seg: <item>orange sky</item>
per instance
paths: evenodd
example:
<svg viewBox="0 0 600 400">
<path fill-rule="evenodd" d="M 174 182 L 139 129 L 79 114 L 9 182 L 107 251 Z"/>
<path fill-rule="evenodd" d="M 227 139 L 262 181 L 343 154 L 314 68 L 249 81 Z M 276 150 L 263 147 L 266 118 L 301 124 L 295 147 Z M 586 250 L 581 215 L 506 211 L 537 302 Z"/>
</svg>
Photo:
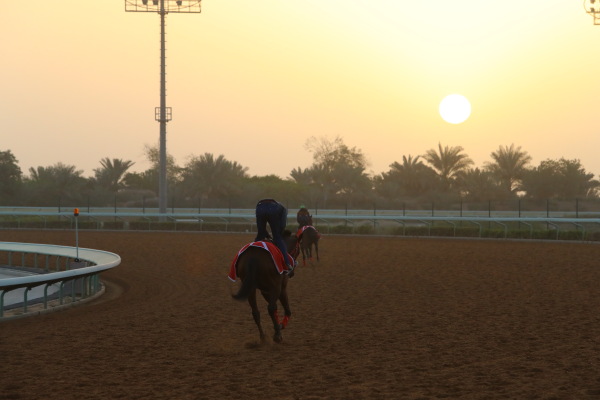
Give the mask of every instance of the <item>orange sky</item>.
<svg viewBox="0 0 600 400">
<path fill-rule="evenodd" d="M 251 175 L 276 174 L 285 178 L 293 168 L 311 166 L 313 156 L 303 147 L 309 136 L 341 136 L 346 144 L 364 151 L 373 173 L 381 173 L 404 155 L 419 155 L 439 144 L 462 147 L 480 167 L 499 146 L 514 144 L 529 152 L 535 165 L 546 158 L 579 158 L 588 172 L 600 174 L 598 105 L 600 93 L 596 72 L 600 70 L 600 29 L 579 2 L 559 0 L 507 0 L 500 2 L 431 0 L 426 2 L 394 0 L 264 0 L 258 1 L 204 0 L 201 14 L 167 16 L 167 105 L 173 108 L 173 120 L 167 125 L 167 149 L 182 166 L 190 155 L 212 153 L 247 166 Z M 159 17 L 156 13 L 125 13 L 124 0 L 60 0 L 27 2 L 3 2 L 0 33 L 4 40 L 0 79 L 1 150 L 12 150 L 24 173 L 31 167 L 54 165 L 58 161 L 81 168 L 88 177 L 104 156 L 135 161 L 135 172 L 149 168 L 143 153 L 144 144 L 158 144 L 159 126 L 154 120 L 154 107 L 159 106 Z M 438 114 L 438 103 L 449 93 L 459 93 L 471 100 L 472 114 L 466 122 L 456 125 L 444 122 Z"/>
</svg>

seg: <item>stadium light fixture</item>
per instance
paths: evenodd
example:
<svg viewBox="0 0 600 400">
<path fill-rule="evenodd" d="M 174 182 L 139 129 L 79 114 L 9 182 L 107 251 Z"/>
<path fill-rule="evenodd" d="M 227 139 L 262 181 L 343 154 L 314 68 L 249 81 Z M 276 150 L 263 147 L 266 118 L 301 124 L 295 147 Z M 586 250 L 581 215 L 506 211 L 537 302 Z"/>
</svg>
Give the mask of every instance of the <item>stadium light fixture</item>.
<svg viewBox="0 0 600 400">
<path fill-rule="evenodd" d="M 166 213 L 167 207 L 167 163 L 166 140 L 166 123 L 171 120 L 172 112 L 171 108 L 166 106 L 166 98 L 165 35 L 165 19 L 167 14 L 172 13 L 201 13 L 201 0 L 153 0 L 151 5 L 148 0 L 125 0 L 125 11 L 130 12 L 152 12 L 160 14 L 160 44 L 161 42 L 160 55 L 161 62 L 160 69 L 160 106 L 155 108 L 155 119 L 160 123 L 159 158 L 159 213 Z"/>
<path fill-rule="evenodd" d="M 595 5 L 596 0 L 584 0 L 584 7 L 587 13 L 593 16 L 594 25 L 600 25 L 600 11 L 599 7 Z"/>
</svg>

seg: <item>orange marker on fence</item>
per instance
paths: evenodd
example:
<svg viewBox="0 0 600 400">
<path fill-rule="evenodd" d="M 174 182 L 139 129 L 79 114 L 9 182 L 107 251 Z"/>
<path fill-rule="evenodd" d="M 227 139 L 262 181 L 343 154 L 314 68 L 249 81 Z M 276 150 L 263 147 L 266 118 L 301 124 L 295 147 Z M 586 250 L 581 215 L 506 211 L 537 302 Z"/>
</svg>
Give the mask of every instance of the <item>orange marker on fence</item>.
<svg viewBox="0 0 600 400">
<path fill-rule="evenodd" d="M 78 234 L 78 218 L 75 218 L 75 224 L 76 244 L 76 255 L 75 262 L 79 262 L 80 261 L 79 257 L 79 253 Z M 78 217 L 79 213 L 79 209 L 78 208 L 74 208 L 73 214 L 74 212 L 74 217 Z"/>
</svg>

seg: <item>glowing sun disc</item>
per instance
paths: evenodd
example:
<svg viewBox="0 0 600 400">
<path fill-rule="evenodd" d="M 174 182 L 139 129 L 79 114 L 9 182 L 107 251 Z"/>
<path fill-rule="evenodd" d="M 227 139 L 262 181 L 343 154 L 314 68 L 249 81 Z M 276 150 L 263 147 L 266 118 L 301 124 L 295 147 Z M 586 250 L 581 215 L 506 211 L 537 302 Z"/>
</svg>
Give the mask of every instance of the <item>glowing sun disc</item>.
<svg viewBox="0 0 600 400">
<path fill-rule="evenodd" d="M 439 104 L 439 112 L 441 117 L 448 123 L 457 124 L 464 122 L 471 115 L 471 105 L 467 98 L 459 94 L 452 94 L 445 97 Z"/>
</svg>

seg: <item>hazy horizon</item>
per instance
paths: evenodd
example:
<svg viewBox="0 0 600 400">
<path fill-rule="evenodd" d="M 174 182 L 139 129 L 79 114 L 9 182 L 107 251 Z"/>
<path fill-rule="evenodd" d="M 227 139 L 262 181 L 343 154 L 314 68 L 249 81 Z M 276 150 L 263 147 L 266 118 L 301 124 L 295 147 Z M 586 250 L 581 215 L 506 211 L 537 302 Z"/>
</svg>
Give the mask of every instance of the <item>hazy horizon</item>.
<svg viewBox="0 0 600 400">
<path fill-rule="evenodd" d="M 247 166 L 249 175 L 287 177 L 292 169 L 312 165 L 312 154 L 303 146 L 310 136 L 341 137 L 346 145 L 363 150 L 373 174 L 384 172 L 404 155 L 417 156 L 438 145 L 459 146 L 481 167 L 499 146 L 518 145 L 532 156 L 532 166 L 546 159 L 579 159 L 588 172 L 600 174 L 598 121 L 595 115 L 600 96 L 594 72 L 600 68 L 600 29 L 579 2 L 507 0 L 500 5 L 472 0 L 445 2 L 440 0 L 423 3 L 382 0 L 280 2 L 269 0 L 256 3 L 203 0 L 201 14 L 169 14 L 166 19 L 167 45 L 167 105 L 173 109 L 173 120 L 167 124 L 167 150 L 181 166 L 190 155 L 212 153 Z M 90 177 L 103 157 L 135 161 L 132 171 L 149 169 L 143 146 L 158 144 L 159 127 L 154 118 L 154 107 L 159 106 L 159 16 L 155 13 L 125 13 L 123 1 L 84 2 L 65 0 L 58 2 L 6 2 L 0 32 L 6 39 L 2 68 L 0 110 L 3 132 L 0 150 L 11 150 L 26 175 L 30 167 L 55 165 L 56 161 L 75 166 Z M 438 113 L 439 102 L 450 93 L 462 94 L 472 103 L 472 115 L 462 124 L 447 124 Z"/>
</svg>

